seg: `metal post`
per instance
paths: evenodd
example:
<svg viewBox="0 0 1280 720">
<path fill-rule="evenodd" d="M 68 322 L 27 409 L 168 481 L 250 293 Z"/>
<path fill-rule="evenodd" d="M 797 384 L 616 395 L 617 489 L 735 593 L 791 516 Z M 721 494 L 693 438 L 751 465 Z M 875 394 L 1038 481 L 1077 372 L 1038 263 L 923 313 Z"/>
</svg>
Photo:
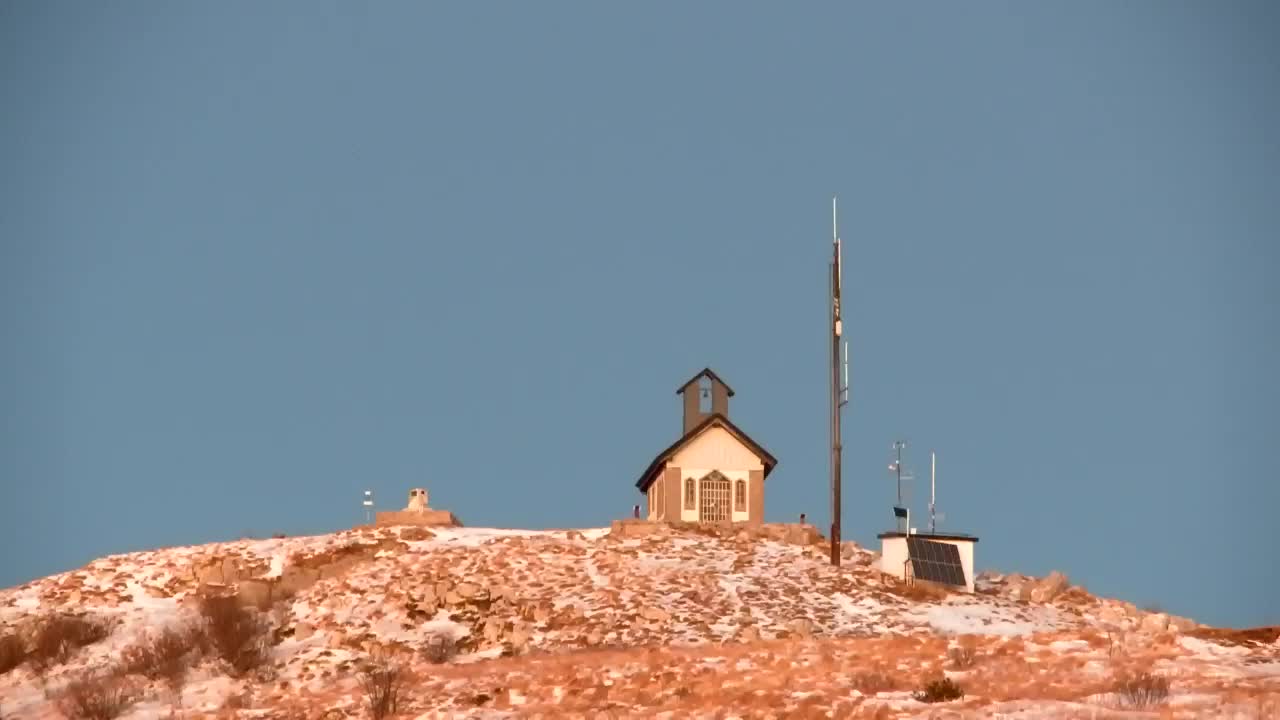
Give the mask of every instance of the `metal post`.
<svg viewBox="0 0 1280 720">
<path fill-rule="evenodd" d="M 829 428 L 830 466 L 829 489 L 831 508 L 831 521 L 829 533 L 830 541 L 829 558 L 832 565 L 838 567 L 840 563 L 837 538 L 838 526 L 839 504 L 837 500 L 837 466 L 835 457 L 837 404 L 834 381 L 829 388 Z M 831 334 L 831 348 L 836 347 L 834 330 L 836 314 L 835 299 L 835 270 L 833 262 L 829 267 L 828 281 L 829 313 L 829 330 Z M 834 374 L 834 365 L 831 370 Z"/>
<path fill-rule="evenodd" d="M 841 457 L 842 453 L 839 399 L 839 336 L 833 327 L 832 342 L 832 505 L 831 560 L 832 565 L 838 567 L 841 563 L 841 492 L 842 478 Z M 838 308 L 839 296 L 838 285 L 834 298 Z M 835 268 L 833 263 L 833 273 Z"/>
<path fill-rule="evenodd" d="M 841 395 L 840 341 L 842 332 L 841 303 L 841 256 L 838 232 L 836 200 L 833 196 L 833 257 L 830 268 L 829 284 L 831 291 L 831 396 L 830 400 L 831 420 L 831 495 L 832 511 L 830 559 L 833 566 L 839 567 L 841 563 L 841 456 L 842 452 L 840 419 Z"/>
</svg>

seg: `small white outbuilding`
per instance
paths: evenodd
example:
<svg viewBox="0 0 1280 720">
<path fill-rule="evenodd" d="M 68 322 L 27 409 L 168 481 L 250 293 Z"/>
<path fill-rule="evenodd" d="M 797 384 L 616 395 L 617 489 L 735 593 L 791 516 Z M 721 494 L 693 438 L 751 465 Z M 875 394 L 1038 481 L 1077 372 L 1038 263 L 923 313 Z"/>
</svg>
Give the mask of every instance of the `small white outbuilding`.
<svg viewBox="0 0 1280 720">
<path fill-rule="evenodd" d="M 909 575 L 915 580 L 937 580 L 929 574 L 946 575 L 948 562 L 930 557 L 912 557 L 911 545 L 919 551 L 931 547 L 918 541 L 954 546 L 957 551 L 960 568 L 963 572 L 963 586 L 968 593 L 974 592 L 974 546 L 978 541 L 978 537 L 964 534 L 889 531 L 877 535 L 881 542 L 881 572 L 902 579 L 907 579 Z M 960 580 L 953 572 L 950 577 L 954 581 L 942 583 L 962 587 L 954 580 Z"/>
</svg>

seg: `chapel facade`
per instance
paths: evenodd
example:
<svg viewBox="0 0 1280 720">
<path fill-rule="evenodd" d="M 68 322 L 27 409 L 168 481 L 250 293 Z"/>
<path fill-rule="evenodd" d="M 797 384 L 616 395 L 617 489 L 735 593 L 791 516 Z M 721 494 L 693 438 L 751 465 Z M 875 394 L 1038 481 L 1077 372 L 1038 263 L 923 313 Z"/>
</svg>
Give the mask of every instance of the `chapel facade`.
<svg viewBox="0 0 1280 720">
<path fill-rule="evenodd" d="M 778 462 L 770 453 L 729 420 L 729 400 L 735 392 L 709 368 L 705 368 L 676 391 L 682 398 L 683 416 L 681 437 L 657 455 L 635 484 L 646 499 L 647 519 L 655 521 L 762 524 L 764 519 L 765 481 Z"/>
</svg>

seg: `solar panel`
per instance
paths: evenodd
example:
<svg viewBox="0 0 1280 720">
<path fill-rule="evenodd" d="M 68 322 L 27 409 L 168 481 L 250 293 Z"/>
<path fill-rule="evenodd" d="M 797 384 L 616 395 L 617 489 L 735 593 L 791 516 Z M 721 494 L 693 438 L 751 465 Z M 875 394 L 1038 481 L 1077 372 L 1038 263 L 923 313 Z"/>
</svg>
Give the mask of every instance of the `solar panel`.
<svg viewBox="0 0 1280 720">
<path fill-rule="evenodd" d="M 907 536 L 908 553 L 912 566 L 913 576 L 917 579 L 958 586 L 967 585 L 958 549 L 955 545 L 927 540 L 916 536 Z"/>
</svg>

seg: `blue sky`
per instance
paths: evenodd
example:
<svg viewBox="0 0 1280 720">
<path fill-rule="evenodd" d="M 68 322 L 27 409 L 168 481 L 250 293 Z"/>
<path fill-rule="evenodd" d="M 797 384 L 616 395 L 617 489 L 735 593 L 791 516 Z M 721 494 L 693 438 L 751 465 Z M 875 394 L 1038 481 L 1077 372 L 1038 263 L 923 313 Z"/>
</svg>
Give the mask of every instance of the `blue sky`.
<svg viewBox="0 0 1280 720">
<path fill-rule="evenodd" d="M 680 431 L 677 385 L 708 364 L 736 389 L 730 416 L 781 461 L 767 485 L 767 520 L 827 519 L 826 275 L 831 195 L 840 195 L 853 392 L 845 420 L 845 537 L 869 544 L 891 523 L 890 443 L 904 436 L 920 479 L 935 448 L 945 529 L 979 533 L 978 566 L 1040 574 L 1059 568 L 1091 590 L 1224 625 L 1280 623 L 1275 447 L 1280 439 L 1276 270 L 1280 224 L 1280 12 L 1272 2 L 1191 2 L 927 3 L 172 3 L 11 2 L 0 5 L 0 437 L 0 586 L 67 569 L 109 553 L 262 534 L 327 532 L 359 521 L 362 490 L 397 508 L 417 485 L 469 524 L 528 527 L 598 526 L 630 512 L 637 475 Z M 913 492 L 921 515 L 927 486 Z"/>
</svg>

